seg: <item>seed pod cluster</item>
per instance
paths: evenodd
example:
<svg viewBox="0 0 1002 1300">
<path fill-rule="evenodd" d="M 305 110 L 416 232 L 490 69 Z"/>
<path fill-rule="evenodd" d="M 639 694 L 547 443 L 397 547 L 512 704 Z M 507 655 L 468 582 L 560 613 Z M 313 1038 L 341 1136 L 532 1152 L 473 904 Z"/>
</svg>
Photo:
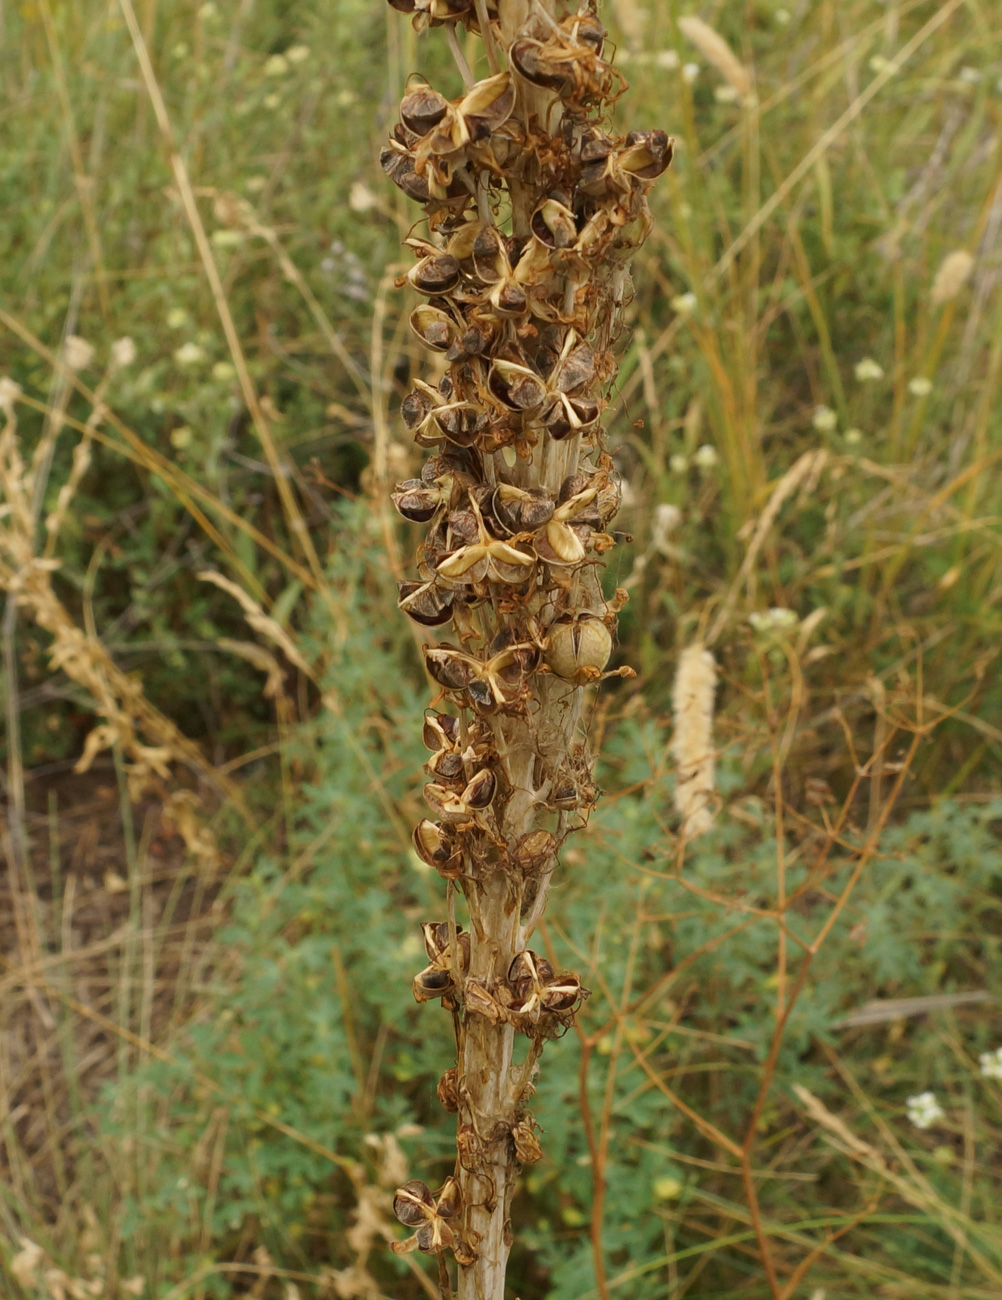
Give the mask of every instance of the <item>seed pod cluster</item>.
<svg viewBox="0 0 1002 1300">
<path fill-rule="evenodd" d="M 417 1181 L 397 1193 L 417 1249 L 452 1252 L 459 1265 L 459 1296 L 494 1300 L 510 1242 L 507 1210 L 515 1168 L 542 1155 L 527 1099 L 542 1043 L 566 1031 L 586 994 L 576 973 L 560 971 L 528 947 L 564 838 L 585 822 L 596 797 L 583 710 L 584 688 L 610 674 L 617 614 L 626 594 L 605 599 L 600 579 L 622 493 L 602 427 L 615 366 L 612 349 L 629 289 L 628 262 L 650 228 L 647 193 L 672 160 L 672 140 L 658 129 L 612 134 L 609 110 L 625 87 L 607 52 L 605 29 L 586 1 L 574 13 L 559 12 L 561 0 L 389 0 L 421 30 L 444 26 L 475 32 L 484 40 L 487 68 L 477 81 L 460 58 L 466 88 L 453 98 L 413 76 L 381 159 L 386 175 L 423 210 L 424 226 L 405 241 L 415 261 L 398 285 L 418 296 L 409 314 L 409 329 L 430 356 L 436 380 L 415 378 L 401 405 L 401 422 L 416 446 L 429 452 L 417 476 L 398 483 L 391 497 L 402 518 L 422 527 L 413 576 L 399 584 L 399 607 L 419 627 L 443 631 L 424 647 L 425 668 L 440 692 L 424 723 L 427 816 L 414 828 L 414 852 L 446 880 L 451 920 L 423 926 L 429 964 L 412 982 L 417 1001 L 439 1000 L 453 1014 L 458 1059 L 438 1083 L 439 1100 L 458 1117 L 457 1197 L 436 1198 Z M 531 1038 L 530 1057 L 521 1069 L 510 1065 L 513 1034 Z M 465 895 L 472 927 L 464 931 L 453 919 L 457 890 Z"/>
</svg>

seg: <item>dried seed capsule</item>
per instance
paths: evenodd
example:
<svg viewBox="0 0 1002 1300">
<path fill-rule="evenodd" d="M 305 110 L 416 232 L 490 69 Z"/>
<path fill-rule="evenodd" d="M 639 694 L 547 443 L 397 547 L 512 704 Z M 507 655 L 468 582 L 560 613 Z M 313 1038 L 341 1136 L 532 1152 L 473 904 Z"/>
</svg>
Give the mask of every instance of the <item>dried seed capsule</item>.
<svg viewBox="0 0 1002 1300">
<path fill-rule="evenodd" d="M 573 211 L 567 206 L 553 198 L 549 198 L 534 213 L 529 224 L 533 234 L 546 248 L 557 249 L 569 247 L 575 243 L 578 233 L 576 221 Z"/>
<path fill-rule="evenodd" d="M 460 735 L 460 728 L 459 719 L 451 715 L 428 710 L 425 715 L 423 733 L 423 740 L 426 748 L 434 751 L 451 747 L 459 743 Z"/>
<path fill-rule="evenodd" d="M 464 761 L 461 755 L 455 751 L 439 750 L 425 765 L 425 770 L 440 782 L 452 784 L 457 783 L 461 784 L 465 783 Z"/>
<path fill-rule="evenodd" d="M 450 972 L 446 969 L 433 966 L 429 966 L 415 976 L 412 985 L 412 992 L 415 1000 L 419 1003 L 440 998 L 454 991 L 454 986 Z"/>
<path fill-rule="evenodd" d="M 542 829 L 529 832 L 519 839 L 511 856 L 513 863 L 527 873 L 533 873 L 541 871 L 551 863 L 556 854 L 557 844 L 554 836 L 548 831 Z"/>
<path fill-rule="evenodd" d="M 393 504 L 403 517 L 412 522 L 425 523 L 431 520 L 442 503 L 442 494 L 440 489 L 434 488 L 430 489 L 420 480 L 412 479 L 398 483 L 392 495 Z"/>
<path fill-rule="evenodd" d="M 449 621 L 452 616 L 455 593 L 440 590 L 432 582 L 398 581 L 398 607 L 414 621 L 423 626 L 440 626 Z"/>
<path fill-rule="evenodd" d="M 462 1205 L 462 1195 L 458 1181 L 453 1177 L 449 1177 L 435 1197 L 435 1207 L 437 1215 L 441 1218 L 446 1219 L 454 1218 L 459 1215 Z"/>
<path fill-rule="evenodd" d="M 543 42 L 524 36 L 514 42 L 509 51 L 509 58 L 521 76 L 532 84 L 560 92 L 571 87 L 572 81 L 571 77 L 547 57 L 547 49 Z"/>
<path fill-rule="evenodd" d="M 432 963 L 438 962 L 447 954 L 449 947 L 449 927 L 448 922 L 425 922 L 421 927 L 427 954 Z"/>
<path fill-rule="evenodd" d="M 404 125 L 416 135 L 422 137 L 441 122 L 448 110 L 448 101 L 438 92 L 425 84 L 419 86 L 404 96 L 400 104 L 400 116 Z"/>
<path fill-rule="evenodd" d="M 497 787 L 496 778 L 490 770 L 486 769 L 475 775 L 463 791 L 462 800 L 467 807 L 477 810 L 481 810 L 489 806 L 493 801 Z"/>
<path fill-rule="evenodd" d="M 515 954 L 509 966 L 506 979 L 514 991 L 524 984 L 542 984 L 553 977 L 553 968 L 550 962 L 530 950 L 523 950 Z"/>
<path fill-rule="evenodd" d="M 454 860 L 457 855 L 456 842 L 446 828 L 427 819 L 422 819 L 417 825 L 413 833 L 413 842 L 415 850 L 422 861 L 439 870 Z"/>
<path fill-rule="evenodd" d="M 541 1002 L 546 1011 L 563 1012 L 571 1009 L 582 995 L 580 979 L 576 974 L 568 972 L 547 981 L 540 995 Z"/>
<path fill-rule="evenodd" d="M 554 519 L 536 534 L 534 545 L 538 558 L 549 565 L 559 567 L 573 567 L 582 563 L 586 556 L 585 546 L 578 531 L 567 523 Z"/>
<path fill-rule="evenodd" d="M 546 661 L 552 672 L 565 679 L 580 684 L 597 678 L 605 668 L 611 656 L 613 645 L 611 634 L 601 619 L 594 615 L 586 614 L 573 618 L 559 620 L 552 625 L 547 638 Z"/>
<path fill-rule="evenodd" d="M 543 1154 L 541 1146 L 535 1133 L 535 1125 L 531 1117 L 525 1117 L 513 1126 L 511 1133 L 516 1156 L 520 1163 L 525 1164 L 537 1162 L 542 1158 Z"/>
<path fill-rule="evenodd" d="M 459 284 L 461 276 L 458 260 L 448 254 L 440 254 L 422 258 L 408 273 L 406 278 L 411 285 L 420 292 L 432 296 L 447 294 Z"/>
<path fill-rule="evenodd" d="M 434 1214 L 435 1200 L 430 1190 L 423 1181 L 414 1179 L 408 1182 L 396 1191 L 393 1198 L 393 1211 L 396 1218 L 406 1226 L 417 1227 L 426 1222 L 430 1214 Z"/>
<path fill-rule="evenodd" d="M 446 352 L 454 340 L 455 332 L 455 325 L 451 317 L 440 308 L 426 304 L 414 309 L 409 318 L 409 324 L 412 331 L 426 347 L 435 352 Z"/>
<path fill-rule="evenodd" d="M 654 180 L 665 171 L 672 161 L 674 140 L 661 130 L 633 131 L 626 138 L 626 150 L 620 155 L 619 164 L 623 170 L 643 180 Z"/>
<path fill-rule="evenodd" d="M 477 1248 L 463 1237 L 458 1239 L 454 1244 L 453 1249 L 455 1260 L 459 1266 L 465 1268 L 473 1266 L 479 1258 Z"/>
<path fill-rule="evenodd" d="M 450 1113 L 458 1113 L 460 1102 L 458 1087 L 458 1072 L 456 1067 L 451 1067 L 441 1076 L 437 1086 L 437 1097 L 444 1109 Z"/>
<path fill-rule="evenodd" d="M 477 82 L 464 97 L 459 106 L 459 111 L 466 121 L 473 139 L 482 138 L 499 129 L 513 113 L 516 99 L 515 86 L 510 72 L 503 72 Z"/>
<path fill-rule="evenodd" d="M 481 1015 L 491 1023 L 496 1025 L 505 1019 L 504 1009 L 500 1004 L 488 991 L 480 981 L 473 978 L 467 978 L 464 985 L 463 993 L 465 1008 L 468 1013 Z"/>
<path fill-rule="evenodd" d="M 527 366 L 499 359 L 492 364 L 488 377 L 488 387 L 497 400 L 512 410 L 523 411 L 540 406 L 546 397 L 546 389 L 542 380 Z"/>
</svg>

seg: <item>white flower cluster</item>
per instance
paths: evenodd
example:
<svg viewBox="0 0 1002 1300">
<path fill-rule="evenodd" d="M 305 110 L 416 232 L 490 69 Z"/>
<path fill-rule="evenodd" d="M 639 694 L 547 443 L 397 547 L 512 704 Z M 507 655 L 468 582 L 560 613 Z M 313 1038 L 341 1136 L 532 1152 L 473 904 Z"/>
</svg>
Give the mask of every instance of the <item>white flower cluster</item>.
<svg viewBox="0 0 1002 1300">
<path fill-rule="evenodd" d="M 980 1071 L 982 1075 L 987 1078 L 1002 1080 L 1002 1046 L 993 1051 L 981 1053 L 979 1057 Z"/>
<path fill-rule="evenodd" d="M 765 611 L 754 611 L 749 614 L 748 621 L 756 632 L 761 633 L 774 632 L 791 629 L 799 623 L 799 619 L 796 613 L 788 608 L 778 607 L 773 607 Z"/>
<path fill-rule="evenodd" d="M 931 1091 L 927 1091 L 906 1099 L 906 1109 L 907 1117 L 912 1124 L 919 1129 L 926 1130 L 945 1118 L 945 1112 L 936 1099 L 935 1094 Z"/>
</svg>

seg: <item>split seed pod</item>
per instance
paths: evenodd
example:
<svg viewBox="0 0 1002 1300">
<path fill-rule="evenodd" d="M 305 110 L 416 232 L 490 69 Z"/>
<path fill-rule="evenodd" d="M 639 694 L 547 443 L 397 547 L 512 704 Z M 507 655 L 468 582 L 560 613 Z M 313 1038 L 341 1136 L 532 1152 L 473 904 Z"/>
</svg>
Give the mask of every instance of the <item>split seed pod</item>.
<svg viewBox="0 0 1002 1300">
<path fill-rule="evenodd" d="M 429 1211 L 434 1212 L 435 1200 L 430 1190 L 423 1181 L 414 1179 L 410 1181 L 396 1191 L 393 1200 L 393 1212 L 398 1221 L 407 1226 L 416 1227 L 424 1223 L 429 1215 Z"/>
</svg>

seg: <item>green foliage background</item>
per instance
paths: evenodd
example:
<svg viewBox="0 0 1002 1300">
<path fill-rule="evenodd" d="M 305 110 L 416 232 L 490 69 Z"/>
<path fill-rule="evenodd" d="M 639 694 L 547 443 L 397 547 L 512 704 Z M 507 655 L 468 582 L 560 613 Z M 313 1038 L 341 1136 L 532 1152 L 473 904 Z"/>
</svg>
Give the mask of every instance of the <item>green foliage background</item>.
<svg viewBox="0 0 1002 1300">
<path fill-rule="evenodd" d="M 535 1105 L 547 1159 L 528 1174 L 515 1214 L 512 1296 L 581 1300 L 597 1297 L 596 1250 L 615 1293 L 637 1299 L 771 1295 L 738 1165 L 664 1091 L 740 1142 L 764 1078 L 770 1082 L 753 1136 L 759 1221 L 792 1296 L 1002 1297 L 999 1173 L 1002 1090 L 977 1064 L 1002 1038 L 994 1004 L 965 1004 L 854 1027 L 843 1019 L 873 999 L 1000 991 L 999 702 L 1002 302 L 998 296 L 1002 37 L 991 5 L 864 1 L 637 6 L 621 0 L 605 12 L 632 87 L 616 110 L 621 128 L 662 124 L 678 136 L 677 164 L 657 197 L 655 233 L 639 259 L 611 430 L 630 491 L 609 582 L 631 584 L 618 653 L 641 674 L 597 705 L 605 801 L 567 859 L 544 938 L 593 990 L 577 1035 L 547 1047 Z M 0 7 L 0 365 L 41 408 L 21 410 L 21 439 L 30 455 L 57 387 L 50 356 L 70 333 L 98 349 L 89 386 L 123 334 L 139 355 L 108 389 L 116 417 L 181 477 L 134 452 L 111 426 L 73 502 L 54 579 L 60 598 L 216 765 L 237 771 L 250 816 L 200 791 L 223 857 L 203 880 L 189 861 L 176 885 L 216 899 L 211 936 L 180 945 L 165 920 L 144 959 L 142 895 L 156 868 L 143 827 L 123 866 L 135 902 L 101 1009 L 142 1037 L 140 986 L 171 1003 L 150 1051 L 110 1041 L 115 1067 L 101 1090 L 74 1089 L 73 1015 L 60 1025 L 53 1118 L 42 1153 L 6 1118 L 3 1156 L 13 1173 L 0 1198 L 0 1279 L 17 1300 L 53 1297 L 48 1283 L 13 1271 L 22 1236 L 41 1243 L 51 1264 L 116 1300 L 133 1278 L 154 1298 L 346 1295 L 360 1179 L 376 1185 L 386 1134 L 396 1134 L 411 1175 L 437 1185 L 449 1170 L 453 1142 L 433 1086 L 452 1058 L 447 1024 L 409 996 L 422 922 L 442 913 L 442 883 L 417 865 L 406 837 L 421 808 L 420 715 L 430 695 L 396 597 L 370 465 L 375 432 L 388 412 L 397 476 L 418 463 L 392 418 L 419 361 L 406 336 L 400 241 L 414 219 L 373 163 L 407 75 L 417 68 L 458 94 L 443 46 L 373 0 L 135 3 L 248 363 L 323 569 L 311 582 L 240 387 L 117 0 L 31 0 Z M 826 468 L 786 505 L 738 596 L 718 653 L 721 817 L 680 865 L 671 811 L 670 688 L 678 648 L 706 630 L 733 584 L 770 491 L 802 453 L 826 449 Z M 47 637 L 22 614 L 17 639 L 23 763 L 41 774 L 74 759 L 94 721 L 92 700 L 46 662 Z M 285 663 L 282 700 L 263 696 L 261 673 L 227 646 L 253 639 L 237 603 L 196 576 L 208 566 L 233 577 L 290 635 L 316 675 L 312 683 Z M 770 1064 L 784 941 L 791 971 L 820 932 L 890 794 L 913 732 L 928 726 L 874 853 L 816 956 Z M 676 25 L 697 11 L 756 73 L 756 106 L 740 103 Z M 415 1276 L 377 1242 L 365 1260 L 374 1295 L 419 1296 Z M 807 1115 L 794 1087 L 805 1087 L 885 1162 L 888 1176 Z M 931 290 L 944 256 L 961 248 L 975 255 L 970 281 L 939 302 Z M 906 1098 L 934 1089 L 946 1116 L 927 1133 L 906 1121 Z M 46 510 L 69 473 L 75 434 L 57 441 Z M 606 1145 L 604 1209 L 592 1222 L 598 1178 L 588 1123 Z M 847 815 L 822 878 L 811 864 L 841 808 Z M 793 629 L 756 632 L 749 613 L 792 609 Z M 30 1173 L 63 1150 L 63 1183 Z M 251 204 L 264 235 L 231 217 L 236 200 Z M 39 897 L 57 916 L 63 886 L 53 877 Z M 876 360 L 882 379 L 857 379 L 862 359 Z M 405 562 L 412 535 L 391 525 Z M 823 1243 L 803 1280 L 793 1269 Z"/>
</svg>

